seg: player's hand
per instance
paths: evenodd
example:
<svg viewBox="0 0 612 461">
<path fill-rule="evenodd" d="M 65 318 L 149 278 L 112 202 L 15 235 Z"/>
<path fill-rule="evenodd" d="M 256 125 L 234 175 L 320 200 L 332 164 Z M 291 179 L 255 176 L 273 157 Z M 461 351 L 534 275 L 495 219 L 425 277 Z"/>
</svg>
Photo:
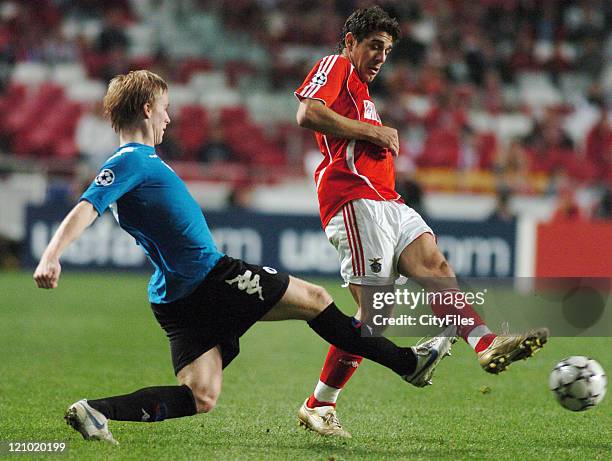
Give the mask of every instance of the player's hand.
<svg viewBox="0 0 612 461">
<path fill-rule="evenodd" d="M 58 259 L 50 259 L 43 257 L 39 263 L 34 273 L 33 278 L 38 288 L 52 289 L 57 287 L 61 271 L 61 266 Z"/>
<path fill-rule="evenodd" d="M 393 155 L 393 156 L 397 156 L 399 153 L 399 140 L 398 131 L 393 128 L 385 126 L 375 126 L 375 135 L 371 142 L 381 147 L 389 149 Z"/>
</svg>

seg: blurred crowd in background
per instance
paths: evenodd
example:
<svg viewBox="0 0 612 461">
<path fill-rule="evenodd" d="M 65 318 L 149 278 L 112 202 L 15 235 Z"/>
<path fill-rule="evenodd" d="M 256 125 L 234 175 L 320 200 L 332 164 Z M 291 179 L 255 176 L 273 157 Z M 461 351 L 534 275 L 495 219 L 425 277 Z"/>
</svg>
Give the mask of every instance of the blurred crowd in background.
<svg viewBox="0 0 612 461">
<path fill-rule="evenodd" d="M 374 3 L 356 0 L 317 1 L 271 0 L 25 0 L 0 2 L 0 147 L 5 155 L 47 163 L 49 170 L 98 166 L 116 146 L 116 137 L 101 114 L 100 100 L 110 77 L 132 69 L 147 68 L 159 73 L 171 83 L 172 122 L 160 150 L 187 177 L 247 184 L 309 174 L 319 158 L 311 133 L 296 126 L 294 92 L 318 58 L 336 52 L 344 19 L 356 8 Z M 574 191 L 583 188 L 595 191 L 601 199 L 589 210 L 579 212 L 592 217 L 609 218 L 612 175 L 612 130 L 610 114 L 612 99 L 612 3 L 604 0 L 383 0 L 376 2 L 399 20 L 403 34 L 371 91 L 384 124 L 399 128 L 402 152 L 397 161 L 399 187 L 446 191 L 497 193 L 501 208 L 511 194 L 554 194 L 560 197 L 560 216 L 575 217 Z"/>
</svg>

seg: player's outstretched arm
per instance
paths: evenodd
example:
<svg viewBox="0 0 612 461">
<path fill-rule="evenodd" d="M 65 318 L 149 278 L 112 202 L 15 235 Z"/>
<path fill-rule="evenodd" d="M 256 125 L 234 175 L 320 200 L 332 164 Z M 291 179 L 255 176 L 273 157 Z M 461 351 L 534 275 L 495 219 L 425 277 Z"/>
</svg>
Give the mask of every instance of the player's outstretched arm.
<svg viewBox="0 0 612 461">
<path fill-rule="evenodd" d="M 45 250 L 35 271 L 33 277 L 36 284 L 39 288 L 44 288 L 48 289 L 57 287 L 61 271 L 61 267 L 59 261 L 60 256 L 69 244 L 80 236 L 85 229 L 98 217 L 98 213 L 90 203 L 86 201 L 80 201 L 69 213 L 64 219 Z"/>
<path fill-rule="evenodd" d="M 336 113 L 336 112 L 329 108 L 321 101 L 307 98 L 300 101 L 296 117 L 299 126 L 332 136 L 343 138 L 368 141 L 381 147 L 390 149 L 394 155 L 398 155 L 399 151 L 399 141 L 397 129 L 385 126 L 378 126 L 345 117 Z"/>
</svg>

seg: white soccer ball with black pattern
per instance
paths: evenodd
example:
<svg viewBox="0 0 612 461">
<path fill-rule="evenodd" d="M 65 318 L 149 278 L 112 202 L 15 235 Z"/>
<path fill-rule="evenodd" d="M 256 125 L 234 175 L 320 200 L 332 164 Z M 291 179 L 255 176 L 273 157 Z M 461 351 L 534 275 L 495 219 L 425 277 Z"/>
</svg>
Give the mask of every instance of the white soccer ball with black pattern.
<svg viewBox="0 0 612 461">
<path fill-rule="evenodd" d="M 590 358 L 582 356 L 572 356 L 563 360 L 556 365 L 552 371 L 549 378 L 549 387 L 558 401 L 563 407 L 572 411 L 584 411 L 599 404 L 603 399 L 605 395 L 607 386 L 607 379 L 603 368 L 598 362 Z"/>
</svg>

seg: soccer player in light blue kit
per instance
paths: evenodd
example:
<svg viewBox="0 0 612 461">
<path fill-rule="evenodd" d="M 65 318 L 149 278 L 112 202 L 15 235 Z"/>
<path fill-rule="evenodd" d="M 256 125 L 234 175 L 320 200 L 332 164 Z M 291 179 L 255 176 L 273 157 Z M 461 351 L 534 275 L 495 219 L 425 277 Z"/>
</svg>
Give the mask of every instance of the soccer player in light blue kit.
<svg viewBox="0 0 612 461">
<path fill-rule="evenodd" d="M 91 185 L 63 221 L 44 252 L 34 274 L 34 280 L 39 288 L 57 288 L 61 270 L 59 259 L 64 250 L 100 215 L 108 208 L 112 210 L 120 226 L 133 236 L 146 253 L 155 269 L 149 284 L 148 293 L 154 315 L 169 338 L 173 367 L 180 385 L 148 387 L 129 394 L 93 400 L 80 400 L 68 407 L 65 420 L 87 440 L 101 440 L 117 444 L 108 428 L 108 420 L 153 422 L 211 411 L 215 405 L 221 389 L 222 371 L 239 353 L 239 339 L 256 321 L 298 319 L 307 321 L 310 327 L 325 340 L 345 350 L 365 357 L 386 366 L 417 387 L 423 387 L 428 383 L 437 364 L 450 351 L 451 341 L 448 337 L 434 338 L 416 347 L 401 348 L 384 338 L 362 336 L 360 324 L 341 313 L 323 288 L 279 272 L 272 268 L 253 265 L 224 255 L 217 250 L 202 212 L 179 177 L 156 153 L 154 146 L 161 143 L 169 118 L 167 85 L 162 78 L 148 71 L 137 71 L 115 77 L 110 83 L 104 102 L 105 111 L 120 138 L 120 147 L 105 163 Z"/>
</svg>

